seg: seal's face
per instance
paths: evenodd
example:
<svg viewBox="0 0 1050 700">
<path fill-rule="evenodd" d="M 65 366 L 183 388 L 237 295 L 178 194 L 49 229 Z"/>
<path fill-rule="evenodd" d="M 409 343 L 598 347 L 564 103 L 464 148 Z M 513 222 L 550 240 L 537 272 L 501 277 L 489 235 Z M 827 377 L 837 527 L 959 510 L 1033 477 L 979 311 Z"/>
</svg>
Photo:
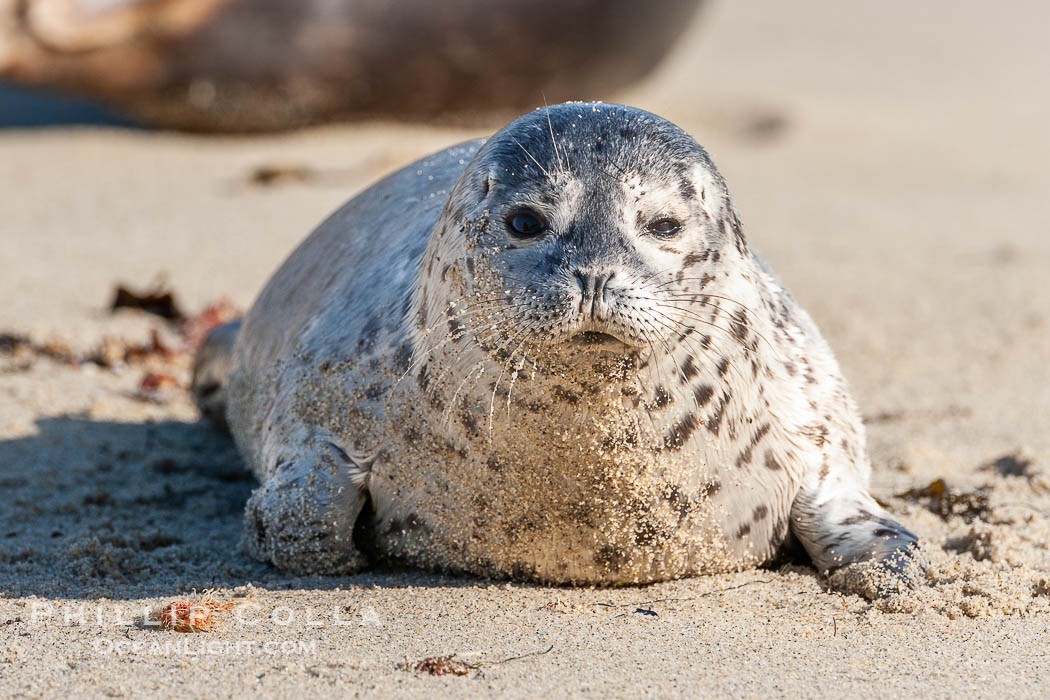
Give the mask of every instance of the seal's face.
<svg viewBox="0 0 1050 700">
<path fill-rule="evenodd" d="M 704 150 L 678 127 L 654 115 L 631 108 L 601 104 L 570 104 L 537 111 L 510 124 L 486 143 L 464 175 L 459 187 L 469 187 L 476 205 L 463 218 L 477 217 L 473 226 L 466 226 L 471 298 L 465 300 L 474 310 L 466 320 L 479 333 L 492 332 L 491 350 L 504 356 L 532 347 L 574 356 L 594 351 L 624 355 L 658 353 L 680 332 L 683 295 L 703 288 L 708 260 L 726 245 L 728 203 L 724 183 Z"/>
</svg>

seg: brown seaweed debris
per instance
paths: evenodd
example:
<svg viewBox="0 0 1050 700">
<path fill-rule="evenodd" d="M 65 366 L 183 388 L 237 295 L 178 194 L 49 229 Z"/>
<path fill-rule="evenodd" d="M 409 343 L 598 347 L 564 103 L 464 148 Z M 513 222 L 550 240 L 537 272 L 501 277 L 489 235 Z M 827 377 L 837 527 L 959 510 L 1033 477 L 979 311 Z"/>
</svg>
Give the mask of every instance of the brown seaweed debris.
<svg viewBox="0 0 1050 700">
<path fill-rule="evenodd" d="M 438 676 L 449 675 L 464 676 L 468 674 L 479 667 L 475 664 L 469 664 L 454 658 L 455 654 L 446 656 L 438 656 L 425 658 L 412 665 L 412 669 L 418 673 Z"/>
<path fill-rule="evenodd" d="M 924 487 L 911 489 L 894 495 L 895 497 L 924 502 L 925 507 L 945 520 L 954 516 L 963 518 L 968 523 L 987 514 L 989 507 L 989 486 L 984 486 L 968 492 L 952 492 L 944 479 L 939 478 Z"/>
<path fill-rule="evenodd" d="M 16 360 L 21 360 L 25 363 L 30 363 L 31 359 L 42 357 L 68 364 L 77 364 L 81 361 L 66 343 L 58 339 L 53 338 L 41 343 L 35 343 L 27 336 L 15 333 L 0 333 L 0 356 L 10 357 Z"/>
<path fill-rule="evenodd" d="M 166 288 L 163 282 L 157 282 L 151 289 L 141 293 L 133 291 L 124 285 L 118 285 L 109 308 L 113 311 L 126 308 L 133 309 L 156 315 L 171 321 L 180 322 L 187 318 L 179 307 L 171 290 Z"/>
<path fill-rule="evenodd" d="M 427 657 L 413 664 L 406 659 L 399 667 L 405 670 L 412 670 L 418 673 L 439 676 L 447 675 L 466 676 L 472 671 L 479 671 L 485 667 L 498 665 L 548 654 L 554 649 L 553 643 L 546 650 L 531 652 L 494 661 L 467 662 L 455 658 L 455 654 L 440 656 Z"/>
<path fill-rule="evenodd" d="M 185 385 L 175 377 L 169 374 L 161 372 L 147 372 L 140 381 L 137 389 L 131 396 L 141 401 L 153 403 L 165 403 L 171 396 L 172 390 L 185 390 Z"/>
<path fill-rule="evenodd" d="M 211 331 L 240 317 L 242 313 L 230 300 L 224 297 L 210 304 L 199 313 L 184 320 L 180 329 L 185 340 L 186 350 L 192 354 L 201 346 Z"/>
<path fill-rule="evenodd" d="M 208 596 L 208 591 L 205 591 L 201 598 L 196 600 L 182 600 L 172 602 L 155 611 L 151 616 L 152 620 L 156 621 L 161 629 L 183 633 L 195 633 L 212 631 L 221 625 L 227 617 L 230 610 L 235 607 L 235 603 L 221 603 Z"/>
<path fill-rule="evenodd" d="M 184 351 L 171 347 L 162 341 L 157 329 L 151 329 L 149 339 L 146 343 L 136 344 L 122 339 L 110 338 L 104 338 L 99 348 L 83 361 L 92 362 L 104 368 L 112 368 L 127 364 L 143 363 L 155 360 L 166 363 L 175 359 Z"/>
<path fill-rule="evenodd" d="M 1022 452 L 1005 455 L 987 463 L 981 467 L 981 471 L 989 471 L 994 472 L 1001 476 L 1006 477 L 1014 476 L 1015 477 L 1032 478 L 1032 473 L 1030 468 L 1034 463 L 1035 459 Z"/>
</svg>

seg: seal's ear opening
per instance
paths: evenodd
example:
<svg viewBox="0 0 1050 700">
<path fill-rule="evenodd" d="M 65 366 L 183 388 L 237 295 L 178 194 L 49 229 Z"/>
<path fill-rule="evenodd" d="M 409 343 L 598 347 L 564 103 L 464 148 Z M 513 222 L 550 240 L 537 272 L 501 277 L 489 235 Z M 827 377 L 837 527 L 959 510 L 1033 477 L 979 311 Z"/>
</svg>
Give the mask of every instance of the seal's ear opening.
<svg viewBox="0 0 1050 700">
<path fill-rule="evenodd" d="M 484 176 L 481 181 L 479 194 L 482 199 L 486 198 L 490 192 L 499 182 L 494 171 L 490 170 Z"/>
<path fill-rule="evenodd" d="M 722 217 L 725 207 L 725 187 L 720 177 L 714 174 L 706 165 L 701 163 L 692 168 L 690 173 L 695 194 L 698 201 L 705 214 L 712 220 L 717 220 Z"/>
</svg>

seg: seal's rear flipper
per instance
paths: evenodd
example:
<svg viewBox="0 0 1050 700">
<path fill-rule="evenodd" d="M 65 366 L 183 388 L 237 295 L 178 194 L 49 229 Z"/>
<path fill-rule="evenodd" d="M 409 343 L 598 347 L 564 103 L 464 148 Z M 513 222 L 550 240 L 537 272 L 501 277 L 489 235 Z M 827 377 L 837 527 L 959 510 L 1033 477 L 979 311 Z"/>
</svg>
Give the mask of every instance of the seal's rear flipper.
<svg viewBox="0 0 1050 700">
<path fill-rule="evenodd" d="M 229 432 L 225 411 L 227 378 L 231 363 L 234 345 L 242 321 L 237 320 L 218 327 L 210 333 L 198 351 L 194 360 L 191 389 L 200 412 L 215 428 L 224 432 Z"/>
<path fill-rule="evenodd" d="M 794 501 L 791 513 L 792 531 L 806 549 L 818 571 L 826 573 L 858 563 L 872 562 L 871 570 L 882 575 L 883 581 L 876 583 L 876 595 L 882 596 L 919 585 L 922 581 L 924 568 L 916 548 L 918 538 L 893 518 L 861 487 L 844 475 L 839 478 L 830 478 L 803 488 Z"/>
</svg>

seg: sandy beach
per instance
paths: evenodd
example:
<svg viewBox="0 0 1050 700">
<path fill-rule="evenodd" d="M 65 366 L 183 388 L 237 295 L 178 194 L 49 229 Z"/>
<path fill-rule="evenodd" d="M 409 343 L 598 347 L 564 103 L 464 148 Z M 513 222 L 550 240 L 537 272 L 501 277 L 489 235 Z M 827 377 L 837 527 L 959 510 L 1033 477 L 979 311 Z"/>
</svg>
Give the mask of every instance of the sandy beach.
<svg viewBox="0 0 1050 700">
<path fill-rule="evenodd" d="M 654 76 L 620 95 L 579 95 L 640 106 L 680 124 L 708 148 L 729 184 L 749 237 L 816 320 L 835 351 L 867 422 L 875 497 L 922 539 L 930 580 L 913 592 L 875 601 L 837 589 L 806 563 L 616 590 L 552 588 L 407 571 L 377 570 L 345 578 L 291 576 L 247 558 L 237 547 L 243 505 L 254 485 L 230 442 L 201 423 L 186 390 L 190 362 L 177 325 L 141 311 L 108 309 L 118 283 L 141 291 L 161 279 L 189 316 L 222 299 L 245 310 L 278 264 L 331 211 L 373 181 L 431 151 L 492 131 L 499 123 L 469 129 L 371 122 L 264 137 L 213 138 L 98 126 L 0 130 L 0 601 L 0 695 L 17 697 L 179 695 L 297 697 L 321 694 L 384 696 L 688 696 L 1045 697 L 1050 691 L 1050 167 L 1050 6 L 1029 0 L 1002 7 L 966 1 L 786 4 L 712 2 Z M 213 632 L 183 635 L 148 623 L 149 610 L 205 592 L 231 608 Z"/>
</svg>

